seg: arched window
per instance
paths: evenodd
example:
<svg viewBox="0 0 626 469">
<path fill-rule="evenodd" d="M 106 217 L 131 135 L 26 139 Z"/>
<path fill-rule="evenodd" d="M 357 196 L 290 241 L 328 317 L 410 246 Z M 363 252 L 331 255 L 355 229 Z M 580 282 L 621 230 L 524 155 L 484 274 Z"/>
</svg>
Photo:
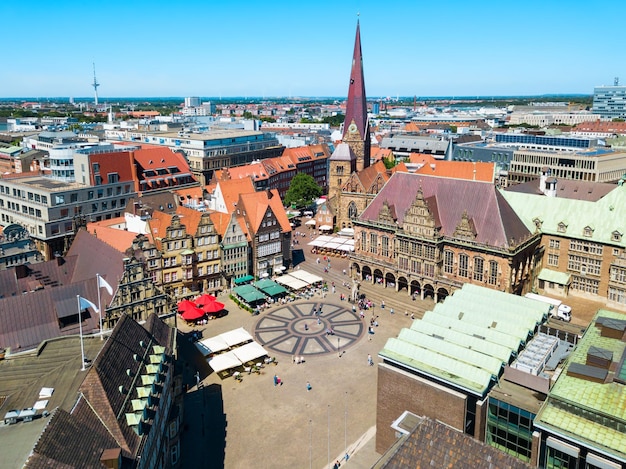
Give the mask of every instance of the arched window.
<svg viewBox="0 0 626 469">
<path fill-rule="evenodd" d="M 352 219 L 357 217 L 358 210 L 357 209 L 356 205 L 354 202 L 350 202 L 349 206 L 348 207 L 348 215 L 349 219 Z"/>
</svg>

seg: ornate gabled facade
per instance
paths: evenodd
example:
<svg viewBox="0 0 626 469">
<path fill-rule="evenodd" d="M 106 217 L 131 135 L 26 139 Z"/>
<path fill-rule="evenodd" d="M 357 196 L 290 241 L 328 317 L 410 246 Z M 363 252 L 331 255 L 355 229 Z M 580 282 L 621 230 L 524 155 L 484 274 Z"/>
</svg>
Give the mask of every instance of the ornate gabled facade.
<svg viewBox="0 0 626 469">
<path fill-rule="evenodd" d="M 202 292 L 215 293 L 221 289 L 221 256 L 218 235 L 208 212 L 203 213 L 190 209 L 178 207 L 180 214 L 172 216 L 167 223 L 167 217 L 161 219 L 161 225 L 166 225 L 164 230 L 162 226 L 157 228 L 158 216 L 149 222 L 152 227 L 154 221 L 153 235 L 155 240 L 154 244 L 145 244 L 143 249 L 150 274 L 155 283 L 162 286 L 166 294 L 181 297 L 196 295 Z"/>
<path fill-rule="evenodd" d="M 133 255 L 124 259 L 124 271 L 109 306 L 102 305 L 104 312 L 102 317 L 104 330 L 113 329 L 122 316 L 126 314 L 136 321 L 141 322 L 146 321 L 150 314 L 154 314 L 160 317 L 166 315 L 175 309 L 175 302 L 173 298 L 168 298 L 160 286 L 156 284 L 146 268 L 146 264 L 140 251 L 148 239 L 143 235 L 139 235 L 135 240 L 131 249 Z M 136 251 L 139 255 L 137 258 L 134 254 Z"/>
<path fill-rule="evenodd" d="M 351 274 L 359 279 L 383 284 L 398 291 L 406 290 L 407 294 L 433 297 L 437 300 L 442 299 L 468 282 L 511 293 L 522 293 L 529 290 L 538 259 L 537 249 L 540 239 L 539 233 L 530 233 L 492 183 L 439 178 L 396 172 L 360 216 L 353 220 L 355 232 L 355 251 L 351 255 Z"/>
</svg>

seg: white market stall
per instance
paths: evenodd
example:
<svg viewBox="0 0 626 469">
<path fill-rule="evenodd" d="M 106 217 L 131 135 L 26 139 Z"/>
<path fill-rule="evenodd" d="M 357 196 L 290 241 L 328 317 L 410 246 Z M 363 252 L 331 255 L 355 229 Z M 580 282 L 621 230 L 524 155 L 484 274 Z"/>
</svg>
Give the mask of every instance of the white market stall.
<svg viewBox="0 0 626 469">
<path fill-rule="evenodd" d="M 242 363 L 232 351 L 217 355 L 216 355 L 209 359 L 207 361 L 209 365 L 216 373 L 238 367 L 238 366 L 242 366 Z"/>
<path fill-rule="evenodd" d="M 287 274 L 275 279 L 276 282 L 291 289 L 292 290 L 297 291 L 302 289 L 308 286 L 308 283 L 301 280 L 295 277 L 294 278 L 291 274 Z"/>
<path fill-rule="evenodd" d="M 297 270 L 290 273 L 290 275 L 309 284 L 314 284 L 319 282 L 323 282 L 323 278 L 304 270 Z"/>
<path fill-rule="evenodd" d="M 257 359 L 261 357 L 268 356 L 268 352 L 257 342 L 253 341 L 235 349 L 233 352 L 238 359 L 243 363 L 249 362 Z"/>
<path fill-rule="evenodd" d="M 243 327 L 220 334 L 219 337 L 230 347 L 231 347 L 247 342 L 251 341 L 254 339 Z"/>
<path fill-rule="evenodd" d="M 223 351 L 231 348 L 221 336 L 216 336 L 214 337 L 208 338 L 198 342 L 195 344 L 199 351 L 205 356 Z"/>
</svg>

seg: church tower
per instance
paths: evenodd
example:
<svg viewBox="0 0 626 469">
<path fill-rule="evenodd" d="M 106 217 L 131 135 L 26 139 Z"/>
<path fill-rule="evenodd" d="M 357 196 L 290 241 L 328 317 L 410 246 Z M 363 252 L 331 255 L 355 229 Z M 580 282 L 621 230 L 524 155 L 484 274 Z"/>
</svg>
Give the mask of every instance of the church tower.
<svg viewBox="0 0 626 469">
<path fill-rule="evenodd" d="M 360 25 L 357 20 L 357 26 L 348 93 L 347 100 L 342 142 L 349 145 L 357 160 L 356 166 L 357 171 L 364 169 L 370 165 L 370 131 L 367 110 L 367 103 L 365 89 L 362 58 L 360 32 Z"/>
</svg>

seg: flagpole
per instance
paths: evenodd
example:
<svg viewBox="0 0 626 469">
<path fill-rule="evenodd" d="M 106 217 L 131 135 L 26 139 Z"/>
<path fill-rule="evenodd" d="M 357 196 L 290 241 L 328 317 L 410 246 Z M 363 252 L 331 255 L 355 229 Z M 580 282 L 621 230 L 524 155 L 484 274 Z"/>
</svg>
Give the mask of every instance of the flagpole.
<svg viewBox="0 0 626 469">
<path fill-rule="evenodd" d="M 85 360 L 83 340 L 82 331 L 82 325 L 81 306 L 80 297 L 78 294 L 76 297 L 78 306 L 79 324 L 80 346 L 81 344 L 81 371 L 85 371 Z"/>
<path fill-rule="evenodd" d="M 100 281 L 100 276 L 97 272 L 96 277 L 97 275 L 98 302 L 99 313 L 99 317 L 100 335 L 102 341 L 103 339 L 103 332 L 102 311 L 101 302 Z"/>
</svg>

